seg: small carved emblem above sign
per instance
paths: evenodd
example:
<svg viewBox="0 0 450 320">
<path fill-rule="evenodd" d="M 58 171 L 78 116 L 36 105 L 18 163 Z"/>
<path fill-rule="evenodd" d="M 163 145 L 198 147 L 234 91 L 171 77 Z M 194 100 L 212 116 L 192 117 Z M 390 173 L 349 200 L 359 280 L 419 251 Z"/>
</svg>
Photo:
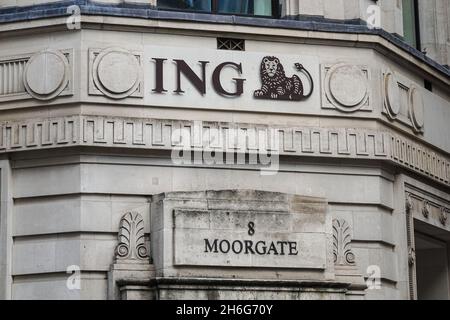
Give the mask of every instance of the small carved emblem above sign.
<svg viewBox="0 0 450 320">
<path fill-rule="evenodd" d="M 304 73 L 307 77 L 310 83 L 310 88 L 307 94 L 304 93 L 304 86 L 302 81 L 298 75 L 293 75 L 291 78 L 286 76 L 283 66 L 278 58 L 273 56 L 265 56 L 260 65 L 260 75 L 262 84 L 261 89 L 254 91 L 254 97 L 257 99 L 264 99 L 285 100 L 298 101 L 306 99 L 311 96 L 314 87 L 312 78 L 310 74 L 300 63 L 296 63 L 295 66 L 298 71 Z"/>
</svg>

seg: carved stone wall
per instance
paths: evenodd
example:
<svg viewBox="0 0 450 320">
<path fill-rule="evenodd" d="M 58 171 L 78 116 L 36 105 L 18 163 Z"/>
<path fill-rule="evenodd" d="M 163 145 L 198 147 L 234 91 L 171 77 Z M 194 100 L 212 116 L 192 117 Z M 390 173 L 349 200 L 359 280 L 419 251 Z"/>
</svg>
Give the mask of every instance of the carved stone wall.
<svg viewBox="0 0 450 320">
<path fill-rule="evenodd" d="M 162 284 L 160 293 L 163 297 L 166 293 L 164 287 L 172 288 L 173 294 L 179 298 L 186 297 L 186 291 L 180 291 L 179 285 L 206 285 L 208 290 L 220 296 L 224 296 L 223 287 L 231 288 L 237 283 L 242 283 L 255 298 L 261 298 L 275 283 L 280 289 L 288 284 L 302 292 L 307 288 L 312 292 L 322 292 L 326 295 L 332 294 L 333 290 L 326 289 L 332 282 L 339 291 L 342 299 L 346 294 L 355 295 L 364 295 L 365 286 L 362 276 L 355 267 L 349 242 L 348 229 L 339 225 L 333 230 L 331 216 L 325 199 L 280 193 L 254 190 L 208 190 L 192 192 L 170 192 L 153 196 L 151 208 L 152 234 L 152 252 L 155 258 L 156 282 Z M 290 299 L 290 290 L 283 289 L 284 293 L 279 293 L 276 299 Z M 163 282 L 170 279 L 176 279 L 177 288 Z M 341 253 L 343 253 L 348 264 L 340 265 Z M 337 248 L 336 254 L 339 260 L 333 263 L 333 248 Z M 201 297 L 203 289 L 195 289 Z M 242 297 L 242 293 L 235 292 L 235 297 Z M 337 241 L 333 243 L 333 234 Z"/>
</svg>

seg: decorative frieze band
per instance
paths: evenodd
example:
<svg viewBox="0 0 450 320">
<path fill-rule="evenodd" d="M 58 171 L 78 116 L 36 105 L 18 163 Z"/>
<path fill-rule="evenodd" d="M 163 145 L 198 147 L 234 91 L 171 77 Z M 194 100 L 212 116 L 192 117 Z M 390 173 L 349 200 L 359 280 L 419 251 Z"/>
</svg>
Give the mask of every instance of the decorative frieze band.
<svg viewBox="0 0 450 320">
<path fill-rule="evenodd" d="M 109 146 L 126 145 L 136 147 L 170 149 L 180 145 L 183 134 L 189 134 L 190 148 L 208 148 L 240 152 L 256 152 L 262 149 L 288 155 L 303 154 L 315 156 L 324 156 L 382 158 L 388 157 L 389 147 L 388 149 L 389 135 L 384 132 L 371 132 L 353 129 L 297 128 L 279 128 L 260 125 L 210 122 L 159 120 L 121 120 L 98 118 L 82 118 L 83 128 L 83 144 L 104 144 Z"/>
<path fill-rule="evenodd" d="M 109 118 L 97 116 L 74 116 L 70 117 L 37 120 L 28 120 L 24 122 L 0 122 L 0 152 L 6 152 L 79 145 L 155 149 L 168 150 L 188 142 L 190 148 L 198 150 L 215 149 L 227 152 L 254 153 L 262 150 L 283 155 L 389 160 L 448 185 L 450 181 L 450 162 L 448 158 L 424 146 L 387 131 L 377 131 L 351 128 L 275 127 L 253 124 L 149 119 L 125 118 Z"/>
<path fill-rule="evenodd" d="M 68 117 L 66 118 L 59 118 L 39 120 L 29 120 L 25 122 L 10 122 L 8 121 L 0 123 L 0 152 L 7 152 L 54 147 L 62 145 L 75 145 L 79 144 L 80 128 L 80 117 Z"/>
</svg>

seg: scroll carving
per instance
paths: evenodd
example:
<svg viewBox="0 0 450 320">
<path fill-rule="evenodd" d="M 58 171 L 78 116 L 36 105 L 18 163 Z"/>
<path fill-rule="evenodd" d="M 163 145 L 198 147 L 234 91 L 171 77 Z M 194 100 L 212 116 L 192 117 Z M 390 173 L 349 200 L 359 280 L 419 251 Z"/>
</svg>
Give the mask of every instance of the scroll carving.
<svg viewBox="0 0 450 320">
<path fill-rule="evenodd" d="M 145 243 L 144 222 L 142 217 L 139 213 L 135 212 L 127 212 L 122 218 L 120 222 L 119 233 L 119 243 L 116 249 L 116 260 L 144 260 L 148 258 L 148 252 Z"/>
<path fill-rule="evenodd" d="M 333 246 L 334 262 L 336 265 L 353 266 L 355 265 L 355 256 L 352 250 L 351 245 L 351 230 L 349 224 L 345 220 L 341 219 L 334 219 L 333 222 Z"/>
</svg>

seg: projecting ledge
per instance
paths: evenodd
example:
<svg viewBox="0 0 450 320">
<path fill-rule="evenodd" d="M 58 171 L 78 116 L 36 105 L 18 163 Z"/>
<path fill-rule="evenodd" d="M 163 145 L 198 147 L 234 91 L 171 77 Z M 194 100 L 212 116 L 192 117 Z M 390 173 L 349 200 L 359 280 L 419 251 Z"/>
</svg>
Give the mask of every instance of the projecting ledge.
<svg viewBox="0 0 450 320">
<path fill-rule="evenodd" d="M 181 299 L 227 299 L 231 298 L 236 299 L 246 299 L 250 298 L 259 299 L 309 299 L 320 296 L 330 299 L 350 299 L 364 295 L 365 285 L 361 285 L 357 287 L 349 283 L 333 281 L 325 281 L 321 282 L 315 281 L 291 280 L 259 280 L 208 278 L 174 278 L 154 278 L 148 281 L 130 280 L 123 279 L 118 283 L 121 294 L 121 299 L 142 299 L 146 300 L 161 299 L 170 299 L 174 298 Z"/>
</svg>

